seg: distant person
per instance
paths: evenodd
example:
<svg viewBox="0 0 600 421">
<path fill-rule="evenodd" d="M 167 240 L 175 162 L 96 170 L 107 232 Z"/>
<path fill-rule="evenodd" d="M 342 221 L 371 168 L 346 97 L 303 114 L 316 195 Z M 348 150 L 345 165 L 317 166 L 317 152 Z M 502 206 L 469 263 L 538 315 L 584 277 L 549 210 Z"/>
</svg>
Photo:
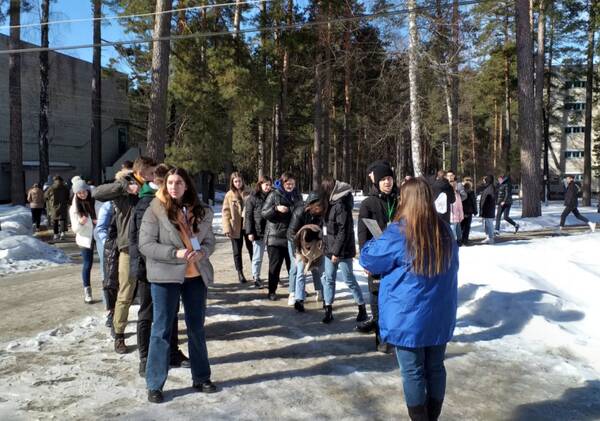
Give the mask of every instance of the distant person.
<svg viewBox="0 0 600 421">
<path fill-rule="evenodd" d="M 579 188 L 575 182 L 573 175 L 567 175 L 565 178 L 565 193 L 564 202 L 565 208 L 561 214 L 560 223 L 560 231 L 565 225 L 567 216 L 571 213 L 579 220 L 588 224 L 593 233 L 596 228 L 596 223 L 591 222 L 578 211 L 578 196 Z"/>
<path fill-rule="evenodd" d="M 48 204 L 49 215 L 53 223 L 53 240 L 64 239 L 66 230 L 66 221 L 67 221 L 70 204 L 70 193 L 69 189 L 65 184 L 61 176 L 55 176 L 53 179 L 53 183 L 44 194 L 44 197 Z"/>
<path fill-rule="evenodd" d="M 483 243 L 494 244 L 495 240 L 494 225 L 495 212 L 496 194 L 496 190 L 494 184 L 494 179 L 492 175 L 486 175 L 483 180 L 483 184 L 481 187 L 481 192 L 479 208 L 480 209 L 479 214 L 482 219 L 486 237 Z"/>
<path fill-rule="evenodd" d="M 252 264 L 252 274 L 255 288 L 262 288 L 261 269 L 265 248 L 265 243 L 264 239 L 267 220 L 262 215 L 262 208 L 266 199 L 272 188 L 272 181 L 270 177 L 266 176 L 261 176 L 256 184 L 255 190 L 246 201 L 244 220 L 244 229 L 253 245 Z"/>
<path fill-rule="evenodd" d="M 245 188 L 244 180 L 239 172 L 233 172 L 230 177 L 229 189 L 224 198 L 222 209 L 222 222 L 224 234 L 230 239 L 232 247 L 234 264 L 238 275 L 238 279 L 239 283 L 243 284 L 247 283 L 243 270 L 243 264 L 242 251 L 245 243 L 247 249 L 251 260 L 253 255 L 253 248 L 252 241 L 248 239 L 244 227 Z"/>
<path fill-rule="evenodd" d="M 448 181 L 452 184 L 454 181 L 456 184 L 455 190 L 459 193 L 461 201 L 465 199 L 466 199 L 467 195 L 465 191 L 463 183 L 459 181 L 454 170 L 448 170 L 446 173 L 446 177 Z"/>
<path fill-rule="evenodd" d="M 457 297 L 458 250 L 448 226 L 443 221 L 434 208 L 432 190 L 423 178 L 406 181 L 400 192 L 399 208 L 394 220 L 379 239 L 367 242 L 361 250 L 360 263 L 369 272 L 381 275 L 379 324 L 382 340 L 395 346 L 396 355 L 402 376 L 404 396 L 410 420 L 437 420 L 441 412 L 446 388 L 445 352 L 447 343 L 451 340 L 456 323 Z"/>
<path fill-rule="evenodd" d="M 467 198 L 462 201 L 464 217 L 461 223 L 461 234 L 462 232 L 461 243 L 463 245 L 468 245 L 472 221 L 472 217 L 477 214 L 477 200 L 473 188 L 472 181 L 466 180 L 462 183 L 467 194 Z"/>
<path fill-rule="evenodd" d="M 498 234 L 500 230 L 500 222 L 502 218 L 514 227 L 515 235 L 519 229 L 519 224 L 509 217 L 512 201 L 512 186 L 509 175 L 498 177 L 499 186 L 498 186 L 496 220 L 495 230 Z"/>
<path fill-rule="evenodd" d="M 41 218 L 44 206 L 44 193 L 40 187 L 36 182 L 32 187 L 27 193 L 27 201 L 29 201 L 32 218 L 32 222 L 35 227 L 36 231 L 39 231 L 41 222 Z"/>
<path fill-rule="evenodd" d="M 450 206 L 455 200 L 455 195 L 454 191 L 446 177 L 446 172 L 442 170 L 438 170 L 434 180 L 431 185 L 433 193 L 434 203 L 436 210 L 449 225 L 450 222 Z"/>
<path fill-rule="evenodd" d="M 463 209 L 461 196 L 458 187 L 458 183 L 455 179 L 454 181 L 450 181 L 450 185 L 451 185 L 454 191 L 455 197 L 455 201 L 451 204 L 450 217 L 450 223 L 453 235 L 459 245 L 460 245 L 462 237 L 461 223 L 464 218 L 464 213 Z M 464 185 L 460 184 L 464 193 Z M 465 196 L 466 198 L 466 191 Z"/>
</svg>

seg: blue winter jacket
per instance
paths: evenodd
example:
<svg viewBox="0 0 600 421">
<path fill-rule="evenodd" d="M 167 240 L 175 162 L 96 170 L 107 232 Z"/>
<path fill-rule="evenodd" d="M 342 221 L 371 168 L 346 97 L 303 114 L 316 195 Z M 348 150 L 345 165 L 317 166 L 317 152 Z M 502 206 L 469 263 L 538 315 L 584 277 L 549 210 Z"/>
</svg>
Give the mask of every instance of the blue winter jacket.
<svg viewBox="0 0 600 421">
<path fill-rule="evenodd" d="M 445 344 L 451 340 L 456 322 L 457 295 L 458 250 L 456 242 L 452 241 L 452 255 L 450 267 L 445 273 L 430 277 L 415 274 L 412 270 L 412 260 L 408 252 L 402 224 L 397 222 L 389 225 L 380 238 L 368 241 L 361 250 L 360 263 L 363 268 L 374 274 L 382 276 L 379 292 L 379 326 L 382 340 L 393 345 L 414 348 Z"/>
<path fill-rule="evenodd" d="M 97 222 L 96 226 L 94 230 L 94 235 L 97 242 L 101 242 L 103 245 L 108 235 L 108 232 L 113 212 L 112 201 L 108 201 L 103 203 L 98 213 L 97 218 Z"/>
</svg>

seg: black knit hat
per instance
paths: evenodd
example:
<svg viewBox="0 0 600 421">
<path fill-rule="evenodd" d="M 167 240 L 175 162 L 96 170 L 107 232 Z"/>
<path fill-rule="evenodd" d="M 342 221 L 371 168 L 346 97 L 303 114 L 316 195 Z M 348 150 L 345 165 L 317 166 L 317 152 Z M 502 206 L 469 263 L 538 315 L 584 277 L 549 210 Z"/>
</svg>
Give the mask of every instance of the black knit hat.
<svg viewBox="0 0 600 421">
<path fill-rule="evenodd" d="M 318 192 L 314 191 L 310 191 L 312 192 L 309 192 L 308 197 L 307 195 L 306 205 L 319 201 L 319 196 Z"/>
<path fill-rule="evenodd" d="M 380 164 L 372 167 L 373 177 L 374 175 L 373 179 L 375 186 L 378 186 L 380 180 L 388 176 L 394 178 L 394 172 L 390 165 Z"/>
</svg>

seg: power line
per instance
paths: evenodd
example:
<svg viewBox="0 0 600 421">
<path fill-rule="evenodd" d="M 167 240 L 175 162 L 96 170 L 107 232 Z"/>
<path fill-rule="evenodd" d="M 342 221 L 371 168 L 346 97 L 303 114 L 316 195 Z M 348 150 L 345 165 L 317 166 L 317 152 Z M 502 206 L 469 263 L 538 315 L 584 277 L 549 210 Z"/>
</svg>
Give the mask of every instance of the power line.
<svg viewBox="0 0 600 421">
<path fill-rule="evenodd" d="M 237 31 L 196 32 L 196 33 L 177 35 L 170 35 L 163 37 L 149 37 L 132 40 L 128 40 L 66 46 L 50 47 L 46 48 L 42 47 L 36 47 L 20 49 L 6 50 L 0 50 L 0 54 L 30 53 L 46 51 L 60 51 L 89 48 L 106 47 L 121 45 L 146 44 L 154 42 L 176 40 L 183 40 L 201 38 L 208 38 L 212 37 L 260 32 L 268 32 L 283 31 L 293 29 L 308 28 L 331 24 L 357 21 L 365 19 L 370 20 L 385 17 L 389 17 L 408 14 L 412 11 L 419 12 L 432 9 L 436 6 L 420 6 L 413 9 L 406 8 L 393 11 L 356 15 L 352 17 L 339 18 L 321 21 L 303 22 L 298 23 L 266 27 L 258 27 L 242 29 Z M 478 4 L 486 0 L 465 0 L 459 3 L 459 7 L 462 6 Z M 449 2 L 441 6 L 450 6 Z"/>
<path fill-rule="evenodd" d="M 139 17 L 150 17 L 152 16 L 185 11 L 199 10 L 247 4 L 258 4 L 270 2 L 274 0 L 245 0 L 247 1 L 223 3 L 211 5 L 193 6 L 182 8 L 174 9 L 158 12 L 150 12 L 138 14 L 132 14 L 120 16 L 108 16 L 96 18 L 81 18 L 52 21 L 18 25 L 10 25 L 0 26 L 0 30 L 19 28 L 23 28 L 47 26 L 61 24 L 88 22 L 111 20 L 122 20 Z"/>
</svg>

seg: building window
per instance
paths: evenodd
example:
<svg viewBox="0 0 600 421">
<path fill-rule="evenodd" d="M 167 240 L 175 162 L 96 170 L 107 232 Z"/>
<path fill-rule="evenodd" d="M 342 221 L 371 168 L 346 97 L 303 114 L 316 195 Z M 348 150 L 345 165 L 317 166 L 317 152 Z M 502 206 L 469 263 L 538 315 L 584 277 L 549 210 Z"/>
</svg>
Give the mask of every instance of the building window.
<svg viewBox="0 0 600 421">
<path fill-rule="evenodd" d="M 127 127 L 119 127 L 118 130 L 118 145 L 119 155 L 123 155 L 128 149 L 128 131 Z"/>
<path fill-rule="evenodd" d="M 586 81 L 576 80 L 574 81 L 567 81 L 565 84 L 565 89 L 580 88 L 585 88 L 586 86 Z"/>
<path fill-rule="evenodd" d="M 575 133 L 584 133 L 585 127 L 583 126 L 569 126 L 564 129 L 566 134 Z"/>
<path fill-rule="evenodd" d="M 580 150 L 568 150 L 563 154 L 565 154 L 565 158 L 583 158 L 584 156 L 584 151 Z"/>
<path fill-rule="evenodd" d="M 580 111 L 585 110 L 585 103 L 565 103 L 564 106 L 565 110 L 567 110 Z"/>
</svg>

